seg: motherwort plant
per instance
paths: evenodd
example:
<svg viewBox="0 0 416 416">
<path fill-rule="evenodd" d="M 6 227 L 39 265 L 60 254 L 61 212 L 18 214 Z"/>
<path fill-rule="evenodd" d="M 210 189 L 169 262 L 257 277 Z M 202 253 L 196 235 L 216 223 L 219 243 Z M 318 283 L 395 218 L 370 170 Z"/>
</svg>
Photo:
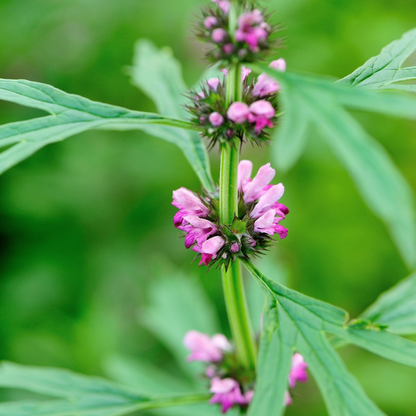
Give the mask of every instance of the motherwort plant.
<svg viewBox="0 0 416 416">
<path fill-rule="evenodd" d="M 346 368 L 335 350 L 351 343 L 401 364 L 416 367 L 416 343 L 400 336 L 416 334 L 416 275 L 410 277 L 388 292 L 356 319 L 351 320 L 344 310 L 290 289 L 266 277 L 251 261 L 288 236 L 285 220 L 289 212 L 285 201 L 283 184 L 275 180 L 275 171 L 268 162 L 254 173 L 252 161 L 239 159 L 242 146 L 270 143 L 278 154 L 273 164 L 288 169 L 303 152 L 311 126 L 317 128 L 352 177 L 360 193 L 372 211 L 385 222 L 398 249 L 409 269 L 416 268 L 416 223 L 412 192 L 383 148 L 368 135 L 346 109 L 364 110 L 416 120 L 416 100 L 412 94 L 415 86 L 398 82 L 416 79 L 416 68 L 402 68 L 403 61 L 416 49 L 416 29 L 407 33 L 350 75 L 336 82 L 324 78 L 287 71 L 285 61 L 277 53 L 279 29 L 268 12 L 251 0 L 214 0 L 202 10 L 196 26 L 196 36 L 208 45 L 206 58 L 216 71 L 216 76 L 203 77 L 198 87 L 186 91 L 176 63 L 168 51 L 160 52 L 145 40 L 138 44 L 138 57 L 132 70 L 133 82 L 154 99 L 161 114 L 139 112 L 96 102 L 58 90 L 48 85 L 22 80 L 0 80 L 0 99 L 48 111 L 48 116 L 0 126 L 0 145 L 7 149 L 0 154 L 0 173 L 8 169 L 46 145 L 91 129 L 141 130 L 175 144 L 182 150 L 201 182 L 201 189 L 191 190 L 181 187 L 173 192 L 174 226 L 183 233 L 185 247 L 192 250 L 200 266 L 220 269 L 228 318 L 232 336 L 229 341 L 223 334 L 204 334 L 190 327 L 180 336 L 190 353 L 188 361 L 204 362 L 202 391 L 168 396 L 148 396 L 109 381 L 77 375 L 66 371 L 5 364 L 0 368 L 0 384 L 5 387 L 26 389 L 61 399 L 47 402 L 16 402 L 0 404 L 0 414 L 25 416 L 122 415 L 145 409 L 203 403 L 211 414 L 233 410 L 253 416 L 281 416 L 294 397 L 290 390 L 299 382 L 306 382 L 310 374 L 315 379 L 331 416 L 380 416 L 384 415 Z M 252 330 L 242 278 L 242 265 L 251 274 L 264 293 L 265 302 L 260 335 Z M 207 150 L 214 147 L 221 151 L 220 174 L 217 181 L 212 180 Z M 184 93 L 189 100 L 183 105 Z"/>
</svg>

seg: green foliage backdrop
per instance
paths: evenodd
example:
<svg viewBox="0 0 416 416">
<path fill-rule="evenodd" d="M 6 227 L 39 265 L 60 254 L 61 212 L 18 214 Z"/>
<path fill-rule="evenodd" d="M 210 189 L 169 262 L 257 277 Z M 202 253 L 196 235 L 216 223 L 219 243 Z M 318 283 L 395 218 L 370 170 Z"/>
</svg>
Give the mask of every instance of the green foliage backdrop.
<svg viewBox="0 0 416 416">
<path fill-rule="evenodd" d="M 185 351 L 173 350 L 179 364 L 173 364 L 171 347 L 178 344 L 161 324 L 154 310 L 168 302 L 153 295 L 162 276 L 176 278 L 172 271 L 178 267 L 188 281 L 202 282 L 214 310 L 224 316 L 220 279 L 216 272 L 198 271 L 172 224 L 171 191 L 181 186 L 197 191 L 197 179 L 178 148 L 138 131 L 123 132 L 91 131 L 45 149 L 0 176 L 1 255 L 0 272 L 0 358 L 25 364 L 59 366 L 94 375 L 106 375 L 118 380 L 137 380 L 137 376 L 127 374 L 129 360 L 148 359 L 175 377 L 180 374 Z M 168 45 L 183 63 L 186 83 L 192 86 L 203 70 L 201 46 L 192 39 L 189 23 L 203 1 L 84 0 L 53 2 L 45 0 L 3 0 L 0 5 L 0 78 L 23 78 L 51 84 L 68 92 L 141 111 L 157 110 L 143 93 L 130 84 L 128 75 L 137 38 L 151 38 L 159 47 Z M 311 127 L 307 150 L 293 169 L 277 177 L 286 185 L 285 202 L 292 211 L 287 219 L 290 236 L 273 251 L 272 276 L 278 262 L 288 286 L 351 311 L 357 317 L 381 292 L 410 274 L 383 224 L 368 209 L 351 180 L 319 133 Z M 392 1 L 383 0 L 361 1 L 296 0 L 267 2 L 285 28 L 286 42 L 282 54 L 291 69 L 342 78 L 414 26 L 415 4 L 409 0 Z M 413 416 L 416 403 L 414 395 L 415 371 L 386 361 L 350 346 L 342 352 L 348 369 L 357 376 L 369 394 L 389 416 Z M 356 115 L 373 137 L 377 137 L 416 192 L 415 153 L 416 122 L 363 113 Z M 312 382 L 296 390 L 298 397 L 287 415 L 325 416 L 324 404 Z M 39 111 L 0 101 L 0 123 L 43 116 Z M 270 149 L 246 148 L 242 155 L 254 160 L 257 167 L 269 161 Z M 203 322 L 195 317 L 195 329 L 226 328 L 226 322 Z M 175 333 L 184 332 L 183 315 L 177 314 Z M 1 392 L 3 399 L 29 397 L 17 392 Z M 218 157 L 213 151 L 213 178 L 218 177 Z M 416 58 L 410 56 L 408 64 L 416 66 Z"/>
</svg>

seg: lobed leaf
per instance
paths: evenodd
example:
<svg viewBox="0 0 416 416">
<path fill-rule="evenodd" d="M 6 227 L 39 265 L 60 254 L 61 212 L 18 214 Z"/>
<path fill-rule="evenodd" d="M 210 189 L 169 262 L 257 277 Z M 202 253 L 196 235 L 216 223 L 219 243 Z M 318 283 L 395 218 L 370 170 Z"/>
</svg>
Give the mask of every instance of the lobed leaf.
<svg viewBox="0 0 416 416">
<path fill-rule="evenodd" d="M 402 38 L 394 41 L 382 49 L 381 53 L 374 57 L 370 58 L 367 62 L 352 73 L 339 81 L 341 83 L 352 86 L 363 86 L 371 88 L 396 88 L 415 92 L 415 85 L 398 85 L 392 83 L 416 79 L 416 67 L 401 68 L 403 63 L 416 49 L 416 28 L 403 34 Z"/>
<path fill-rule="evenodd" d="M 165 140 L 176 143 L 176 136 L 171 132 L 180 128 L 188 129 L 193 127 L 189 123 L 156 114 L 134 111 L 119 107 L 92 101 L 76 95 L 66 93 L 49 85 L 23 80 L 0 80 L 0 99 L 31 107 L 37 108 L 49 112 L 51 115 L 30 120 L 11 123 L 0 126 L 0 147 L 13 146 L 0 154 L 0 174 L 25 159 L 46 145 L 63 140 L 67 138 L 85 131 L 95 129 L 120 130 L 131 130 L 135 129 L 144 130 L 150 125 L 154 125 L 155 130 L 165 133 Z"/>
<path fill-rule="evenodd" d="M 354 118 L 346 111 L 345 107 L 416 119 L 416 99 L 406 94 L 391 92 L 378 92 L 336 84 L 329 80 L 319 77 L 289 73 L 284 73 L 273 70 L 264 65 L 251 66 L 258 72 L 262 71 L 278 80 L 282 87 L 281 94 L 284 103 L 288 103 L 282 122 L 282 127 L 276 132 L 279 143 L 276 149 L 278 162 L 285 161 L 282 167 L 287 168 L 302 154 L 307 126 L 316 126 L 322 133 L 327 142 L 353 179 L 358 190 L 369 207 L 386 225 L 402 257 L 410 267 L 416 267 L 416 221 L 414 199 L 411 189 L 382 146 L 369 136 Z M 289 128 L 294 128 L 294 142 L 292 136 Z"/>
<path fill-rule="evenodd" d="M 371 320 L 371 321 L 388 325 L 387 331 L 397 334 L 404 335 L 411 335 L 416 334 L 416 273 L 414 273 L 400 282 L 395 286 L 381 295 L 374 304 L 369 307 L 361 316 L 362 318 Z"/>
<path fill-rule="evenodd" d="M 278 334 L 290 334 L 291 347 L 303 355 L 322 393 L 330 414 L 334 416 L 342 415 L 347 416 L 374 416 L 383 414 L 366 395 L 362 388 L 352 375 L 348 372 L 341 360 L 327 339 L 326 334 L 331 334 L 396 362 L 416 367 L 416 343 L 404 339 L 387 332 L 377 327 L 355 324 L 347 325 L 348 315 L 345 311 L 329 304 L 309 297 L 287 288 L 271 280 L 265 276 L 248 261 L 244 260 L 243 263 L 262 288 L 276 301 L 268 304 L 268 314 L 273 313 L 275 317 L 275 327 Z M 264 383 L 264 379 L 277 370 L 277 365 L 275 364 L 268 369 L 262 369 L 258 374 L 258 383 Z M 267 348 L 260 351 L 259 362 L 267 356 Z M 277 345 L 280 349 L 285 346 L 281 340 Z M 275 383 L 274 388 L 279 388 Z M 280 405 L 279 401 L 276 406 Z"/>
<path fill-rule="evenodd" d="M 138 393 L 133 389 L 100 378 L 83 376 L 66 370 L 46 368 L 28 367 L 10 363 L 3 363 L 0 368 L 0 386 L 4 387 L 22 389 L 42 394 L 67 399 L 34 403 L 26 402 L 0 403 L 0 416 L 72 416 L 76 415 L 95 416 L 121 416 L 142 409 L 154 409 L 172 406 L 180 406 L 208 401 L 209 394 L 184 394 L 176 396 L 164 396 L 153 398 L 146 397 Z"/>
</svg>

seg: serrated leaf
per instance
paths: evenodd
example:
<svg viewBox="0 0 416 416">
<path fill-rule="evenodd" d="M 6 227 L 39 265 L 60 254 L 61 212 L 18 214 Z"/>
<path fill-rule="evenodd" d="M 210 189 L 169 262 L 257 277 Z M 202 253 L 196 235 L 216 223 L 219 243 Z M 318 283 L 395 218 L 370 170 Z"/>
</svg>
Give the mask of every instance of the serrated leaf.
<svg viewBox="0 0 416 416">
<path fill-rule="evenodd" d="M 276 324 L 280 332 L 289 334 L 294 330 L 296 334 L 293 338 L 292 347 L 303 355 L 320 388 L 329 411 L 332 416 L 374 416 L 383 414 L 370 400 L 356 380 L 349 374 L 341 360 L 329 343 L 325 334 L 332 334 L 391 360 L 416 367 L 416 343 L 404 339 L 382 330 L 365 329 L 361 326 L 347 326 L 348 314 L 341 309 L 309 297 L 287 288 L 271 280 L 265 276 L 248 261 L 243 260 L 243 263 L 259 284 L 270 296 L 274 297 L 277 307 Z"/>
<path fill-rule="evenodd" d="M 396 88 L 415 92 L 415 85 L 396 85 L 392 83 L 416 79 L 416 67 L 401 68 L 403 63 L 416 49 L 416 28 L 402 35 L 402 38 L 394 41 L 382 49 L 380 54 L 368 60 L 364 65 L 360 67 L 351 74 L 338 82 L 353 86 L 360 86 L 372 88 Z"/>
<path fill-rule="evenodd" d="M 156 130 L 166 133 L 166 140 L 175 142 L 174 138 L 170 137 L 172 131 L 181 128 L 193 128 L 189 123 L 156 114 L 134 111 L 119 107 L 92 101 L 76 95 L 68 94 L 49 85 L 22 80 L 0 80 L 0 99 L 47 111 L 51 115 L 30 120 L 11 123 L 0 126 L 0 147 L 13 146 L 0 154 L 0 174 L 25 159 L 46 145 L 63 140 L 67 138 L 85 131 L 95 129 L 122 130 L 144 129 L 153 123 Z"/>
<path fill-rule="evenodd" d="M 411 335 L 416 334 L 416 272 L 411 275 L 381 295 L 374 304 L 369 307 L 361 316 L 374 322 L 388 325 L 387 331 L 397 334 L 404 335 Z"/>
<path fill-rule="evenodd" d="M 169 47 L 159 50 L 148 40 L 140 40 L 136 43 L 133 66 L 130 70 L 133 84 L 142 90 L 154 101 L 159 112 L 164 116 L 182 119 L 189 117 L 182 106 L 187 102 L 184 95 L 188 89 L 182 78 L 180 64 L 173 56 Z M 213 182 L 210 170 L 209 159 L 204 145 L 198 133 L 190 131 L 176 129 L 171 131 L 170 140 L 178 145 L 197 174 L 204 188 L 213 191 Z M 163 138 L 164 132 L 160 129 L 156 129 L 148 125 L 145 130 L 150 134 Z"/>
<path fill-rule="evenodd" d="M 284 123 L 292 126 L 298 123 L 315 126 L 319 128 L 327 142 L 353 179 L 357 188 L 371 210 L 385 222 L 402 257 L 410 267 L 416 267 L 416 220 L 414 200 L 411 189 L 382 146 L 369 136 L 354 118 L 343 107 L 377 112 L 416 119 L 416 99 L 406 94 L 374 91 L 340 85 L 321 77 L 279 72 L 271 69 L 264 65 L 251 66 L 258 72 L 262 71 L 278 80 L 282 86 L 281 93 L 285 102 L 296 103 L 288 107 Z M 279 159 L 288 158 L 290 165 L 294 159 L 291 152 L 298 158 L 303 146 L 294 144 L 295 151 L 286 149 L 292 149 L 291 138 L 288 131 L 280 136 Z"/>
</svg>

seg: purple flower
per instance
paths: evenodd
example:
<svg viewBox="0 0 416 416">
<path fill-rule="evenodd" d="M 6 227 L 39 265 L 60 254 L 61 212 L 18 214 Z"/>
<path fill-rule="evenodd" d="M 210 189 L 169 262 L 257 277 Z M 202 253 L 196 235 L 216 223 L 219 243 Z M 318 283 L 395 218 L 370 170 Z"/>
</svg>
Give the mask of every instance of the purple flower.
<svg viewBox="0 0 416 416">
<path fill-rule="evenodd" d="M 245 13 L 241 15 L 238 19 L 238 23 L 239 27 L 243 30 L 249 30 L 252 26 L 261 24 L 262 23 L 264 19 L 263 15 L 260 10 L 256 9 L 255 9 L 250 12 Z"/>
<path fill-rule="evenodd" d="M 245 123 L 250 112 L 247 104 L 240 102 L 233 102 L 228 109 L 227 114 L 228 119 L 229 119 L 237 124 L 241 124 Z"/>
<path fill-rule="evenodd" d="M 173 192 L 173 200 L 172 205 L 173 205 L 181 210 L 175 214 L 174 219 L 174 224 L 177 229 L 181 224 L 182 226 L 184 216 L 193 215 L 200 217 L 207 217 L 210 211 L 194 193 L 183 187 Z"/>
<path fill-rule="evenodd" d="M 303 356 L 299 353 L 295 353 L 292 358 L 292 364 L 291 371 L 289 377 L 289 384 L 291 388 L 295 387 L 297 381 L 302 383 L 307 382 L 308 378 L 307 370 L 308 366 L 304 360 Z"/>
<path fill-rule="evenodd" d="M 222 11 L 223 13 L 228 14 L 230 9 L 230 5 L 231 5 L 229 0 L 212 0 L 213 2 L 217 4 Z"/>
<path fill-rule="evenodd" d="M 211 78 L 206 82 L 213 91 L 217 91 L 218 87 L 218 86 L 220 82 L 219 78 Z"/>
<path fill-rule="evenodd" d="M 217 112 L 214 112 L 210 114 L 209 119 L 210 123 L 215 127 L 218 127 L 222 125 L 224 121 L 224 117 L 221 114 Z"/>
<path fill-rule="evenodd" d="M 267 186 L 274 177 L 275 175 L 275 170 L 270 167 L 270 162 L 260 168 L 257 174 L 253 180 L 246 185 L 246 189 L 244 191 L 244 195 L 243 199 L 246 204 L 253 202 L 265 194 L 270 187 Z"/>
<path fill-rule="evenodd" d="M 214 393 L 214 394 L 210 401 L 211 404 L 217 403 L 221 404 L 222 409 L 222 413 L 226 413 L 234 404 L 245 405 L 246 403 L 246 398 L 242 395 L 240 387 L 237 381 L 231 378 L 220 379 L 219 377 L 214 377 L 211 381 L 211 385 L 210 392 Z"/>
<path fill-rule="evenodd" d="M 216 17 L 212 16 L 208 16 L 204 21 L 204 25 L 207 29 L 211 29 L 213 27 L 218 25 L 218 21 Z"/>
<path fill-rule="evenodd" d="M 225 39 L 228 34 L 227 33 L 224 29 L 220 28 L 216 28 L 218 29 L 214 29 L 212 33 L 212 40 L 216 43 L 220 43 Z"/>
<path fill-rule="evenodd" d="M 211 339 L 208 335 L 195 331 L 190 331 L 185 335 L 184 342 L 184 346 L 192 352 L 187 358 L 188 361 L 193 361 L 216 362 L 221 361 L 223 357 L 223 353 L 230 350 L 231 346 L 225 336 L 221 334 L 216 334 Z"/>
</svg>

